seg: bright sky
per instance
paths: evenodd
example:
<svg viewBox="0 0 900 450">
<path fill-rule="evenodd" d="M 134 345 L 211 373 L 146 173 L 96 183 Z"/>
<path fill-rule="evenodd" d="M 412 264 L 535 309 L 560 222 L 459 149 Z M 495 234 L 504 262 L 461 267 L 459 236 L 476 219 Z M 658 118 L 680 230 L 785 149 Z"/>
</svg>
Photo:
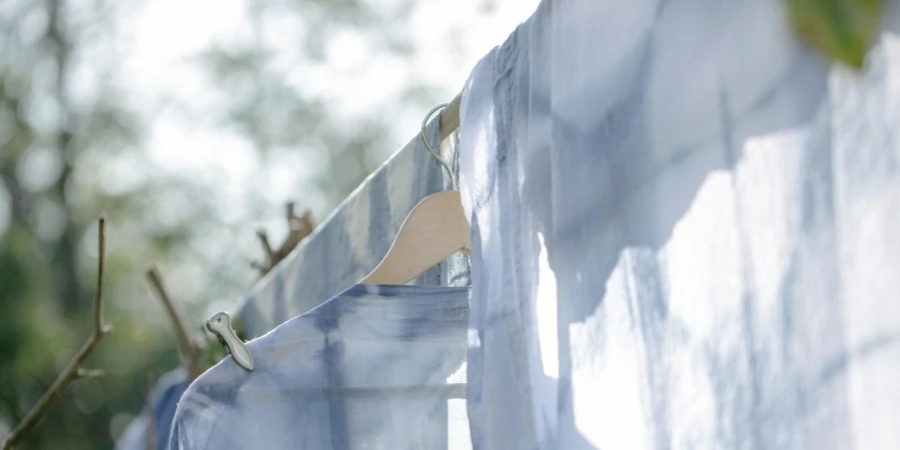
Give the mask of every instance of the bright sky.
<svg viewBox="0 0 900 450">
<path fill-rule="evenodd" d="M 407 80 L 424 80 L 439 87 L 444 99 L 449 100 L 458 92 L 475 63 L 492 47 L 502 42 L 515 27 L 532 13 L 538 0 L 496 0 L 493 13 L 486 14 L 477 10 L 484 0 L 429 0 L 417 5 L 410 24 L 419 50 L 418 57 L 411 61 L 379 55 L 377 60 L 368 57 L 368 45 L 364 37 L 355 33 L 343 33 L 327 44 L 327 63 L 317 67 L 291 68 L 291 61 L 301 50 L 290 44 L 297 42 L 297 20 L 271 20 L 265 23 L 265 36 L 268 46 L 284 57 L 284 74 L 287 80 L 307 92 L 317 92 L 350 118 L 389 110 L 396 119 L 392 131 L 394 148 L 378 157 L 385 159 L 414 135 L 425 111 L 409 111 L 392 107 Z M 249 34 L 245 0 L 153 0 L 123 19 L 128 28 L 125 33 L 131 46 L 124 75 L 133 88 L 134 104 L 155 107 L 161 99 L 170 98 L 193 107 L 196 112 L 213 111 L 222 103 L 219 92 L 207 85 L 203 72 L 185 61 L 215 43 L 228 46 Z M 153 113 L 148 146 L 154 163 L 171 171 L 222 187 L 222 194 L 235 200 L 227 204 L 237 205 L 239 196 L 262 178 L 266 185 L 251 187 L 270 194 L 274 205 L 296 196 L 299 182 L 312 170 L 322 169 L 321 162 L 285 155 L 286 160 L 262 168 L 250 143 L 239 136 L 214 124 L 198 124 L 170 110 L 162 114 Z M 322 216 L 327 205 L 307 196 L 311 208 Z M 393 4 L 398 0 L 368 0 L 379 5 Z M 269 172 L 263 177 L 258 177 L 261 171 Z M 231 214 L 237 220 L 241 214 Z"/>
<path fill-rule="evenodd" d="M 226 103 L 223 93 L 209 83 L 206 72 L 189 60 L 213 44 L 232 48 L 251 35 L 246 0 L 154 0 L 138 4 L 118 19 L 117 54 L 127 55 L 118 65 L 117 84 L 127 89 L 122 100 L 143 113 L 148 134 L 143 144 L 153 167 L 122 160 L 118 172 L 126 176 L 107 176 L 104 187 L 110 191 L 125 190 L 142 177 L 171 173 L 208 188 L 225 225 L 192 243 L 190 251 L 206 253 L 207 260 L 228 261 L 255 256 L 260 251 L 252 230 L 261 226 L 279 243 L 285 229 L 281 205 L 288 201 L 299 201 L 298 207 L 311 209 L 317 219 L 322 220 L 332 207 L 309 181 L 311 173 L 328 169 L 323 154 L 295 149 L 271 153 L 269 163 L 260 160 L 250 141 L 207 118 Z M 417 3 L 409 24 L 418 52 L 413 60 L 372 52 L 364 36 L 351 31 L 336 35 L 326 46 L 327 61 L 318 65 L 298 64 L 301 21 L 294 17 L 274 13 L 264 24 L 262 33 L 267 49 L 274 52 L 279 77 L 305 94 L 327 99 L 330 106 L 349 121 L 370 114 L 392 118 L 391 145 L 374 154 L 373 165 L 382 163 L 416 134 L 427 108 L 421 110 L 397 102 L 403 87 L 416 80 L 439 88 L 441 101 L 449 101 L 462 87 L 472 68 L 485 53 L 500 43 L 535 10 L 539 0 L 496 0 L 490 13 L 480 10 L 485 0 L 430 0 Z M 205 283 L 198 283 L 195 264 L 184 260 L 184 267 L 170 269 L 169 284 L 186 299 L 207 297 L 209 311 L 232 308 L 239 292 L 222 293 L 225 298 L 211 299 Z M 180 214 L 173 205 L 190 208 L 190 196 L 158 203 L 160 210 L 151 213 L 160 220 Z M 265 194 L 267 205 L 261 206 L 248 196 L 252 192 Z M 404 0 L 367 0 L 384 8 Z M 210 277 L 228 277 L 213 267 L 204 267 Z"/>
</svg>

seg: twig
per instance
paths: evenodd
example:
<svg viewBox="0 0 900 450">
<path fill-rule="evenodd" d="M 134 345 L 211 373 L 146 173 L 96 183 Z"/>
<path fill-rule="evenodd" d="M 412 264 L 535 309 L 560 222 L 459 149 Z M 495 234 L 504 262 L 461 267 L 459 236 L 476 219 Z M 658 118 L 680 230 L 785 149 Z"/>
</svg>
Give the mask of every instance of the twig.
<svg viewBox="0 0 900 450">
<path fill-rule="evenodd" d="M 271 265 L 273 266 L 288 256 L 295 247 L 313 231 L 314 225 L 311 212 L 307 210 L 301 218 L 294 214 L 293 204 L 288 204 L 288 225 L 289 229 L 288 236 L 276 252 L 276 261 Z"/>
<path fill-rule="evenodd" d="M 198 350 L 191 340 L 184 322 L 178 313 L 166 289 L 158 270 L 154 267 L 147 271 L 146 275 L 150 283 L 155 289 L 166 310 L 167 313 L 175 329 L 181 347 L 182 357 L 191 380 L 195 379 L 200 373 L 198 361 Z"/>
<path fill-rule="evenodd" d="M 263 276 L 269 271 L 269 268 L 260 263 L 256 261 L 250 261 L 249 263 L 251 268 L 252 268 L 260 272 L 260 275 Z"/>
<path fill-rule="evenodd" d="M 270 267 L 274 265 L 274 263 L 276 256 L 275 252 L 272 248 L 269 242 L 268 237 L 265 230 L 257 230 L 257 236 L 265 252 L 268 259 L 268 263 Z"/>
<path fill-rule="evenodd" d="M 296 218 L 295 209 L 295 203 L 293 202 L 288 202 L 286 205 L 286 219 L 289 224 L 293 221 L 292 220 Z"/>
<path fill-rule="evenodd" d="M 311 212 L 308 210 L 304 212 L 303 216 L 296 216 L 295 205 L 292 201 L 286 204 L 286 216 L 288 227 L 288 234 L 284 241 L 277 249 L 273 249 L 264 230 L 257 230 L 257 236 L 266 254 L 267 260 L 267 264 L 251 263 L 251 267 L 258 269 L 263 276 L 291 253 L 299 244 L 304 239 L 311 234 L 315 227 Z"/>
<path fill-rule="evenodd" d="M 4 441 L 2 446 L 2 450 L 10 450 L 35 426 L 66 387 L 74 380 L 82 377 L 87 373 L 95 373 L 91 371 L 83 371 L 81 366 L 94 350 L 105 334 L 112 330 L 111 326 L 103 324 L 102 314 L 103 290 L 103 280 L 105 265 L 106 242 L 105 217 L 101 217 L 99 221 L 98 244 L 98 268 L 96 297 L 94 303 L 94 331 L 79 351 L 45 393 Z"/>
</svg>

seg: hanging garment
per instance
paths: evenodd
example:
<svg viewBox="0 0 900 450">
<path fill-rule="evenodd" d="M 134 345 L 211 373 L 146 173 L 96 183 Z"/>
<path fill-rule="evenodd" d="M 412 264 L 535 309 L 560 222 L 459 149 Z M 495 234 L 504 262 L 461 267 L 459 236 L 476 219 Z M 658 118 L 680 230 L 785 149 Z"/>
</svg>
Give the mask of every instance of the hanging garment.
<svg viewBox="0 0 900 450">
<path fill-rule="evenodd" d="M 168 449 L 168 440 L 177 403 L 188 385 L 187 373 L 182 367 L 168 373 L 161 377 L 154 386 L 150 398 L 150 403 L 143 412 L 128 425 L 116 445 L 116 450 L 147 450 L 148 443 L 154 443 L 153 448 L 160 450 Z M 152 431 L 153 436 L 148 439 L 147 432 Z"/>
<path fill-rule="evenodd" d="M 424 145 L 418 132 L 406 145 L 374 172 L 336 208 L 296 250 L 292 252 L 250 291 L 236 314 L 248 336 L 261 336 L 290 319 L 306 312 L 366 276 L 386 254 L 403 222 L 414 207 L 428 195 L 447 189 L 450 181 Z M 460 287 L 469 285 L 468 260 L 464 254 L 456 254 L 417 278 L 412 284 L 419 285 Z M 432 120 L 426 127 L 426 138 L 433 143 L 441 142 L 439 120 Z M 455 167 L 454 146 L 446 145 L 441 148 L 442 156 Z"/>
<path fill-rule="evenodd" d="M 242 370 L 230 356 L 192 382 L 178 405 L 169 448 L 190 450 L 267 449 L 351 450 L 355 449 L 420 450 L 470 448 L 464 402 L 464 367 L 468 318 L 468 288 L 367 285 L 356 285 L 310 311 L 279 326 L 267 334 L 246 344 L 254 360 L 254 371 Z"/>
<path fill-rule="evenodd" d="M 467 83 L 461 107 L 460 186 L 472 230 L 472 293 L 468 367 L 468 407 L 474 448 L 488 450 L 579 449 L 900 449 L 900 158 L 900 40 L 895 32 L 883 32 L 863 74 L 825 65 L 821 57 L 794 38 L 781 0 L 718 2 L 691 0 L 613 2 L 570 0 L 547 2 L 503 44 L 480 61 Z M 891 9 L 886 26 L 896 31 L 898 13 Z"/>
</svg>

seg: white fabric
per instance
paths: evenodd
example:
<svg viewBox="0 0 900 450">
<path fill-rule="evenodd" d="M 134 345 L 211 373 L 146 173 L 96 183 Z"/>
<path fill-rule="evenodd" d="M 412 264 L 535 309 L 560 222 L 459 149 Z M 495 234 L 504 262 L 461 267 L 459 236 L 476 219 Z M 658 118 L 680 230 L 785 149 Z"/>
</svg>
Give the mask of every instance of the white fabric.
<svg viewBox="0 0 900 450">
<path fill-rule="evenodd" d="M 472 229 L 472 308 L 470 313 L 468 403 L 474 448 L 487 450 L 577 449 L 900 449 L 900 141 L 900 37 L 885 31 L 863 76 L 826 65 L 787 29 L 783 1 L 629 0 L 545 0 L 533 17 L 479 63 L 467 84 L 461 109 L 460 184 Z"/>
<path fill-rule="evenodd" d="M 468 321 L 468 288 L 356 285 L 306 313 L 279 326 L 267 334 L 246 344 L 254 358 L 254 371 L 244 371 L 229 356 L 195 380 L 179 400 L 168 448 L 189 450 L 272 449 L 351 450 L 462 450 L 471 448 L 465 416 L 464 389 L 465 334 Z"/>
</svg>

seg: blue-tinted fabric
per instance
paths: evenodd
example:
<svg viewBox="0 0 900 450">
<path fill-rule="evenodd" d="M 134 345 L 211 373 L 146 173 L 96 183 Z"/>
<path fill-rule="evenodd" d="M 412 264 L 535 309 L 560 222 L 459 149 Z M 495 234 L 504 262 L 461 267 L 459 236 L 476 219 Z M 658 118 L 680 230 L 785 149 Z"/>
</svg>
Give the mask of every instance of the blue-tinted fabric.
<svg viewBox="0 0 900 450">
<path fill-rule="evenodd" d="M 249 292 L 236 314 L 249 338 L 259 336 L 290 319 L 304 313 L 362 279 L 383 259 L 407 216 L 420 201 L 429 195 L 448 188 L 450 182 L 440 164 L 428 151 L 418 133 L 407 144 L 367 178 L 359 187 L 342 202 L 330 216 L 317 226 L 316 230 Z M 437 286 L 469 286 L 467 257 L 460 252 L 415 279 L 411 284 Z M 435 149 L 440 144 L 438 120 L 432 120 L 426 128 L 426 134 Z M 443 158 L 455 167 L 455 145 L 440 145 Z"/>
<path fill-rule="evenodd" d="M 466 87 L 461 108 L 459 181 L 472 231 L 471 339 L 468 363 L 469 415 L 475 447 L 482 450 L 589 449 L 899 449 L 900 443 L 900 47 L 898 2 L 888 2 L 887 20 L 861 74 L 827 63 L 792 32 L 783 0 L 546 0 L 529 20 L 478 64 Z"/>
<path fill-rule="evenodd" d="M 449 186 L 442 168 L 425 148 L 417 134 L 410 142 L 374 173 L 353 193 L 293 252 L 251 290 L 238 310 L 237 315 L 246 334 L 252 337 L 260 336 L 293 317 L 303 313 L 344 289 L 370 272 L 385 255 L 407 215 L 422 199 Z M 468 259 L 459 252 L 417 278 L 411 284 L 442 286 L 468 286 Z M 144 435 L 136 433 L 147 419 L 146 415 L 140 415 L 120 439 L 120 446 L 125 440 L 144 443 Z M 455 145 L 441 145 L 442 156 L 455 168 Z M 427 126 L 426 133 L 432 143 L 439 142 L 438 121 L 434 120 Z M 444 142 L 455 142 L 454 136 Z"/>
<path fill-rule="evenodd" d="M 155 385 L 152 392 L 150 405 L 146 405 L 149 411 L 145 410 L 127 427 L 118 441 L 116 450 L 147 450 L 147 443 L 151 441 L 156 443 L 154 448 L 161 450 L 168 448 L 168 440 L 177 404 L 188 385 L 187 374 L 184 369 L 178 369 L 164 375 Z M 153 439 L 148 441 L 147 432 L 152 424 L 154 435 Z M 152 422 L 148 419 L 152 418 Z"/>
<path fill-rule="evenodd" d="M 313 450 L 418 450 L 470 448 L 466 423 L 459 427 L 459 415 L 464 413 L 464 404 L 457 405 L 455 431 L 448 399 L 464 399 L 464 386 L 452 384 L 454 374 L 464 371 L 469 288 L 356 285 L 310 311 L 279 326 L 272 331 L 246 344 L 254 359 L 254 371 L 245 371 L 229 356 L 191 383 L 177 407 L 169 449 L 200 450 L 303 448 Z"/>
</svg>

